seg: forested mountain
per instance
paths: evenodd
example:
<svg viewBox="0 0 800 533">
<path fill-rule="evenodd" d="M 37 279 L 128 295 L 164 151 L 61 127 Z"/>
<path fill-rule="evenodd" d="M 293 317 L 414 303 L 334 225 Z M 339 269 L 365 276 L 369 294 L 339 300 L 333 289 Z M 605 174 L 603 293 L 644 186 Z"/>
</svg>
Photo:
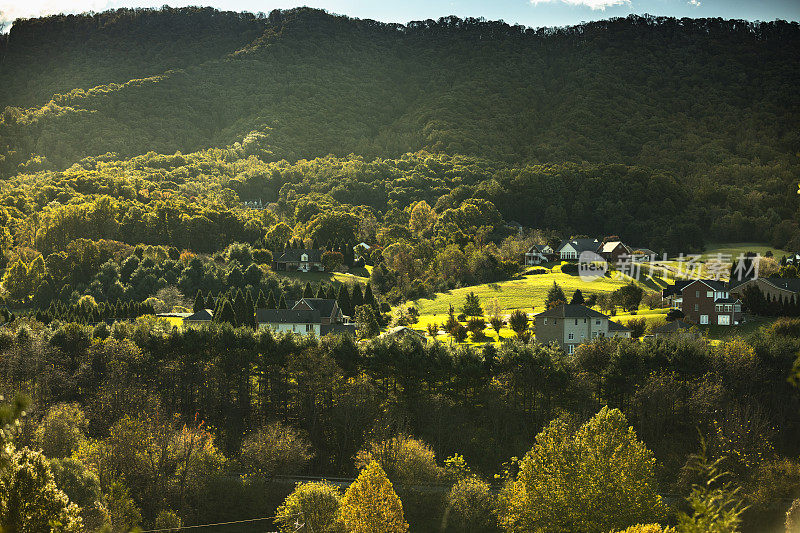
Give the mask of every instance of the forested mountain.
<svg viewBox="0 0 800 533">
<path fill-rule="evenodd" d="M 377 181 L 393 179 L 380 160 L 418 151 L 470 157 L 484 171 L 459 194 L 494 199 L 505 219 L 567 231 L 596 231 L 599 217 L 605 229 L 654 246 L 677 246 L 665 236 L 669 222 L 693 225 L 680 231 L 692 247 L 701 232 L 705 238 L 772 240 L 777 247 L 800 242 L 795 191 L 799 168 L 800 66 L 794 55 L 800 44 L 800 29 L 796 23 L 629 17 L 558 29 L 535 30 L 482 20 L 449 18 L 398 25 L 357 20 L 305 8 L 255 17 L 205 9 L 125 10 L 90 16 L 53 17 L 15 23 L 4 45 L 1 77 L 14 80 L 0 91 L 0 102 L 8 104 L 0 121 L 0 171 L 4 176 L 65 169 L 85 157 L 128 158 L 152 151 L 169 154 L 229 146 L 225 161 L 256 156 L 265 163 L 333 156 L 375 159 Z M 542 163 L 569 178 L 531 187 L 518 178 Z M 384 192 L 340 200 L 385 211 Z M 395 196 L 413 198 L 429 194 L 413 176 L 409 176 Z M 281 184 L 253 183 L 264 201 L 276 201 Z M 593 194 L 577 204 L 573 199 L 591 174 Z M 335 165 L 326 172 L 337 176 L 336 159 L 325 158 L 316 166 Z M 363 187 L 363 179 L 354 176 L 351 188 Z M 636 213 L 631 201 L 646 207 Z"/>
</svg>

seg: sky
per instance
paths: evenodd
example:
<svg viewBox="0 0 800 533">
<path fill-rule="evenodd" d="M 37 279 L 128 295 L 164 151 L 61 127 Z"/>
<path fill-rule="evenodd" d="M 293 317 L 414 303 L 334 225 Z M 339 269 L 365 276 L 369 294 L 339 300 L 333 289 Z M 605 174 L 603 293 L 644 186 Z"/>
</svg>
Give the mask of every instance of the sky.
<svg viewBox="0 0 800 533">
<path fill-rule="evenodd" d="M 633 13 L 695 18 L 716 17 L 768 21 L 778 19 L 800 21 L 800 0 L 400 0 L 172 0 L 167 4 L 174 7 L 190 5 L 211 6 L 223 10 L 259 12 L 267 13 L 276 8 L 290 8 L 304 5 L 325 9 L 333 13 L 388 22 L 405 23 L 412 20 L 435 19 L 443 16 L 478 17 L 531 27 L 547 27 L 573 25 L 581 22 L 627 15 Z M 0 22 L 8 23 L 17 18 L 34 17 L 62 13 L 97 12 L 120 7 L 161 7 L 165 0 L 0 0 Z"/>
</svg>

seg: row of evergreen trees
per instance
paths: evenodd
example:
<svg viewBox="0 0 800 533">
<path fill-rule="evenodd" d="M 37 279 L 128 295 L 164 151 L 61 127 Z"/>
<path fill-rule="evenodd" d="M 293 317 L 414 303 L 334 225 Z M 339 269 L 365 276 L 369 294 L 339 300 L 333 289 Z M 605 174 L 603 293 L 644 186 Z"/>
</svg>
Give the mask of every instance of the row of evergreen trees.
<svg viewBox="0 0 800 533">
<path fill-rule="evenodd" d="M 775 298 L 768 294 L 764 294 L 757 285 L 752 285 L 745 288 L 742 292 L 742 302 L 749 312 L 757 315 L 766 316 L 775 316 L 796 317 L 800 316 L 800 299 L 796 296 L 791 297 Z"/>
<path fill-rule="evenodd" d="M 155 314 L 155 310 L 151 304 L 142 302 L 123 302 L 88 304 L 79 302 L 74 304 L 66 304 L 60 301 L 54 301 L 44 310 L 38 309 L 33 315 L 36 320 L 45 324 L 49 324 L 54 320 L 84 324 L 96 324 L 101 322 L 112 323 L 118 320 L 131 320 L 140 316 Z"/>
<path fill-rule="evenodd" d="M 281 291 L 279 295 L 272 291 L 268 291 L 266 296 L 263 291 L 259 291 L 258 296 L 254 299 L 250 290 L 243 291 L 239 290 L 221 293 L 215 298 L 210 294 L 206 297 L 200 290 L 196 295 L 192 311 L 197 312 L 203 309 L 212 309 L 214 322 L 228 322 L 235 326 L 248 326 L 255 329 L 257 325 L 255 314 L 257 309 L 288 309 L 286 294 Z M 311 283 L 307 281 L 302 297 L 307 298 L 332 299 L 337 301 L 339 307 L 345 315 L 354 316 L 357 308 L 362 305 L 370 305 L 376 313 L 380 310 L 379 304 L 369 283 L 362 289 L 362 284 L 354 284 L 351 292 L 348 285 L 342 284 L 337 288 L 333 285 L 320 283 L 315 290 Z"/>
</svg>

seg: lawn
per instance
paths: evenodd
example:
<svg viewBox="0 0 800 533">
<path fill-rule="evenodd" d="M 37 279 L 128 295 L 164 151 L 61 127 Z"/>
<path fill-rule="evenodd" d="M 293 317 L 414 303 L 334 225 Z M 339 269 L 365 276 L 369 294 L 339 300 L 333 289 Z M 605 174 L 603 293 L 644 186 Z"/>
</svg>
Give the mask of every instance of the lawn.
<svg viewBox="0 0 800 533">
<path fill-rule="evenodd" d="M 357 282 L 363 284 L 369 282 L 370 271 L 371 267 L 361 267 L 352 269 L 349 273 L 335 272 L 310 272 L 306 273 L 294 271 L 276 271 L 275 274 L 282 277 L 294 279 L 304 283 L 309 281 L 313 284 L 317 284 L 321 282 L 326 282 L 330 283 L 334 280 L 344 283 L 353 283 Z"/>
<path fill-rule="evenodd" d="M 791 255 L 788 251 L 774 248 L 766 243 L 741 242 L 737 243 L 718 243 L 708 244 L 703 254 L 703 260 L 713 259 L 717 254 L 730 255 L 734 261 L 741 254 L 748 252 L 754 252 L 764 256 L 767 251 L 771 251 L 775 258 L 779 261 L 783 255 Z"/>
<path fill-rule="evenodd" d="M 579 276 L 555 272 L 544 274 L 529 274 L 513 280 L 465 287 L 438 294 L 431 299 L 420 299 L 412 302 L 418 309 L 421 315 L 441 315 L 445 317 L 451 304 L 458 314 L 468 293 L 473 292 L 480 298 L 483 305 L 496 298 L 503 312 L 507 314 L 514 310 L 520 309 L 530 313 L 544 311 L 544 302 L 548 291 L 554 282 L 558 283 L 569 299 L 576 289 L 580 289 L 586 298 L 590 293 L 609 293 L 625 285 L 630 279 L 613 279 L 608 276 L 592 282 L 583 281 Z M 638 283 L 647 290 L 652 290 L 647 284 Z"/>
</svg>

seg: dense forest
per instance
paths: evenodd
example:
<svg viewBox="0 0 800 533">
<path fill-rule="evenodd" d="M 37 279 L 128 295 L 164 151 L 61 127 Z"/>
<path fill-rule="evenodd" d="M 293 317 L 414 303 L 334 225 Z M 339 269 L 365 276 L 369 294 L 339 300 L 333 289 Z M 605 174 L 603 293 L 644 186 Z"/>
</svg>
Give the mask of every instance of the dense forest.
<svg viewBox="0 0 800 533">
<path fill-rule="evenodd" d="M 6 177 L 65 170 L 88 156 L 121 161 L 153 151 L 173 155 L 221 147 L 226 164 L 254 156 L 267 167 L 241 194 L 274 203 L 284 183 L 261 179 L 288 165 L 299 165 L 304 180 L 320 187 L 319 175 L 335 179 L 342 199 L 385 211 L 394 191 L 401 208 L 410 195 L 443 196 L 397 160 L 421 152 L 468 158 L 469 169 L 432 167 L 426 173 L 463 178 L 454 195 L 492 199 L 505 219 L 539 227 L 584 233 L 597 230 L 597 220 L 580 219 L 589 208 L 626 239 L 656 248 L 695 246 L 698 239 L 771 240 L 775 246 L 798 245 L 796 182 L 800 138 L 797 133 L 800 68 L 794 58 L 800 36 L 797 23 L 678 19 L 634 16 L 566 28 L 536 30 L 481 20 L 448 18 L 396 26 L 301 9 L 253 16 L 194 9 L 122 10 L 94 15 L 16 21 L 3 43 L 1 71 L 5 80 L 0 104 L 7 104 L 0 122 L 0 173 Z M 672 243 L 665 234 L 665 220 L 689 226 L 675 231 L 689 242 Z M 404 181 L 389 189 L 385 182 L 396 177 Z M 667 197 L 660 209 L 646 206 Z M 356 164 L 368 175 L 348 172 Z M 586 198 L 574 198 L 578 188 Z"/>
</svg>

